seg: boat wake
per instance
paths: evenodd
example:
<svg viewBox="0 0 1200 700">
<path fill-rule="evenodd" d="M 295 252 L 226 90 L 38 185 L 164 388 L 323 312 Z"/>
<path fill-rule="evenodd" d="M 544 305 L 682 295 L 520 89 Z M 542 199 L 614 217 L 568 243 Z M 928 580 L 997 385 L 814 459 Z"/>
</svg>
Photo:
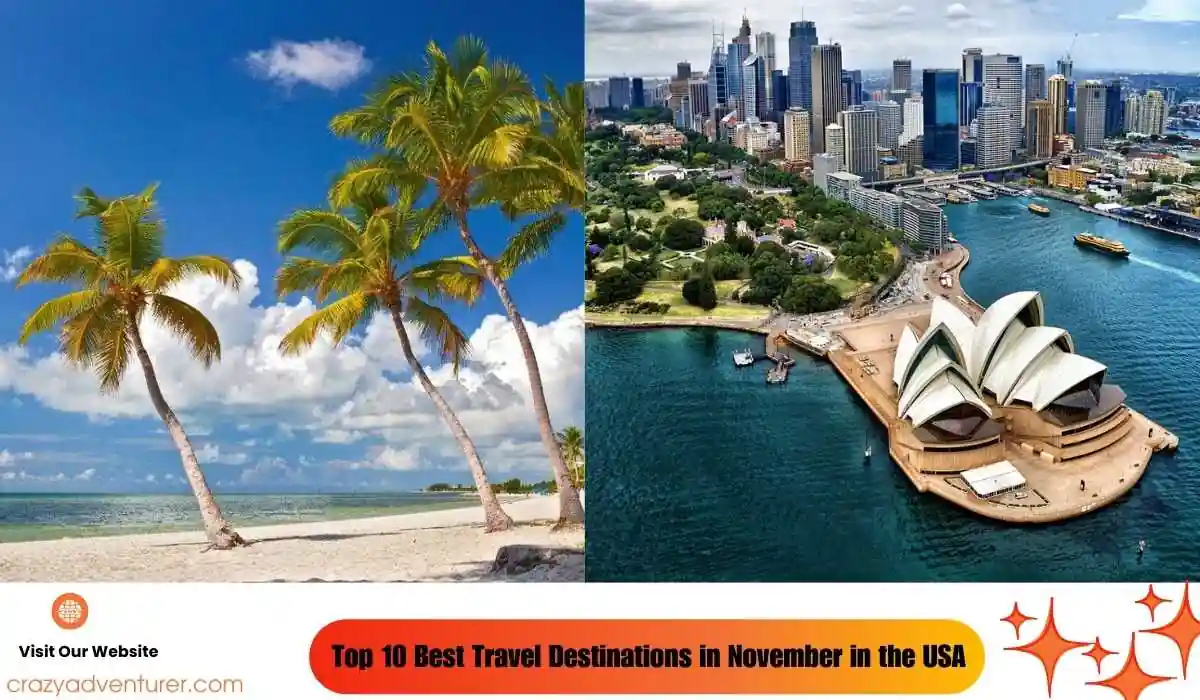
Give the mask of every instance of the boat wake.
<svg viewBox="0 0 1200 700">
<path fill-rule="evenodd" d="M 1136 256 L 1130 256 L 1129 261 L 1146 266 L 1175 276 L 1193 283 L 1200 284 L 1200 275 L 1151 260 L 1144 259 Z"/>
</svg>

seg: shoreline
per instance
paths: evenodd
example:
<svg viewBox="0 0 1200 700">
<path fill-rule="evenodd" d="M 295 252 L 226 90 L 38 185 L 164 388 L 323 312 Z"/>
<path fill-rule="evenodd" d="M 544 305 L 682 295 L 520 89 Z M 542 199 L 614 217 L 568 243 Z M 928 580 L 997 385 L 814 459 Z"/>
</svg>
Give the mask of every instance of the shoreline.
<svg viewBox="0 0 1200 700">
<path fill-rule="evenodd" d="M 230 583 L 330 581 L 455 581 L 532 580 L 583 581 L 584 530 L 551 532 L 558 510 L 557 495 L 524 498 L 503 504 L 517 525 L 509 531 L 484 534 L 481 506 L 354 519 L 241 527 L 238 531 L 251 543 L 248 547 L 222 551 L 206 551 L 205 535 L 198 531 L 71 538 L 0 544 L 0 582 L 76 581 L 81 582 L 219 582 Z M 514 545 L 561 550 L 553 566 L 540 566 L 517 575 L 497 575 L 492 568 L 499 548 Z"/>
</svg>

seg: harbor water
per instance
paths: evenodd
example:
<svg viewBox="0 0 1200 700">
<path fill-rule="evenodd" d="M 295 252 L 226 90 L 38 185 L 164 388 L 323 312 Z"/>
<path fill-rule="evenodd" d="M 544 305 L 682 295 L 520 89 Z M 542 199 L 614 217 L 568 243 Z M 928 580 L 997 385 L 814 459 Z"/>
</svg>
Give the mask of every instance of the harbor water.
<svg viewBox="0 0 1200 700">
<path fill-rule="evenodd" d="M 973 253 L 963 281 L 968 294 L 985 305 L 1010 292 L 1030 289 L 1043 293 L 1049 323 L 1069 330 L 1080 352 L 1109 366 L 1109 380 L 1126 390 L 1131 405 L 1178 435 L 1182 443 L 1177 455 L 1155 455 L 1144 478 L 1128 496 L 1105 509 L 1074 520 L 1040 526 L 1019 526 L 987 521 L 913 488 L 887 456 L 885 432 L 825 361 L 800 357 L 785 387 L 766 387 L 763 365 L 738 370 L 731 361 L 732 351 L 760 341 L 741 333 L 703 329 L 636 331 L 589 329 L 586 340 L 590 493 L 587 578 L 600 581 L 1101 581 L 1181 580 L 1200 572 L 1200 550 L 1193 543 L 1200 521 L 1200 297 L 1200 242 L 1091 215 L 1067 203 L 1018 197 L 946 207 L 951 230 Z M 1083 230 L 1125 242 L 1133 254 L 1125 260 L 1073 245 L 1073 236 Z M 1051 208 L 1052 216 L 1040 218 L 1026 210 L 1031 200 Z M 1148 550 L 1139 557 L 1136 544 L 1144 538 Z M 873 445 L 873 458 L 864 459 L 864 445 Z"/>
</svg>

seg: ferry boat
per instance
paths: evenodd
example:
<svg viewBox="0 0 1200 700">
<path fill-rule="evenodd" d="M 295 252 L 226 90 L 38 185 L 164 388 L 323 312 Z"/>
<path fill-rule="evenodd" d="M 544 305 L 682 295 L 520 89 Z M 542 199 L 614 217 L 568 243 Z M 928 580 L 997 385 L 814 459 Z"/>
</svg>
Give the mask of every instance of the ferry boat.
<svg viewBox="0 0 1200 700">
<path fill-rule="evenodd" d="M 742 350 L 733 352 L 733 361 L 736 367 L 743 367 L 753 365 L 755 360 L 753 352 L 749 349 Z"/>
<path fill-rule="evenodd" d="M 1049 216 L 1051 212 L 1049 208 L 1035 203 L 1030 203 L 1028 206 L 1028 210 L 1033 213 L 1044 217 Z"/>
<path fill-rule="evenodd" d="M 1118 241 L 1103 238 L 1087 232 L 1083 232 L 1075 236 L 1074 240 L 1077 245 L 1088 247 L 1111 254 L 1123 257 L 1129 257 L 1130 252 L 1124 244 Z"/>
</svg>

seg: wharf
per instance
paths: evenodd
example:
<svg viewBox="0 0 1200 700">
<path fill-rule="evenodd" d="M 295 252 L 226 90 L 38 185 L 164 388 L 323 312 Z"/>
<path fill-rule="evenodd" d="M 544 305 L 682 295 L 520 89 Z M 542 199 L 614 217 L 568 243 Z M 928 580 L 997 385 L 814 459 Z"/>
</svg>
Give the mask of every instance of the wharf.
<svg viewBox="0 0 1200 700">
<path fill-rule="evenodd" d="M 1093 214 L 1158 231 L 1188 238 L 1195 240 L 1200 240 L 1200 233 L 1188 232 L 1170 228 L 1150 223 L 1138 217 L 1131 217 L 1101 210 L 1085 205 L 1080 205 L 1080 209 L 1086 212 Z"/>
</svg>

